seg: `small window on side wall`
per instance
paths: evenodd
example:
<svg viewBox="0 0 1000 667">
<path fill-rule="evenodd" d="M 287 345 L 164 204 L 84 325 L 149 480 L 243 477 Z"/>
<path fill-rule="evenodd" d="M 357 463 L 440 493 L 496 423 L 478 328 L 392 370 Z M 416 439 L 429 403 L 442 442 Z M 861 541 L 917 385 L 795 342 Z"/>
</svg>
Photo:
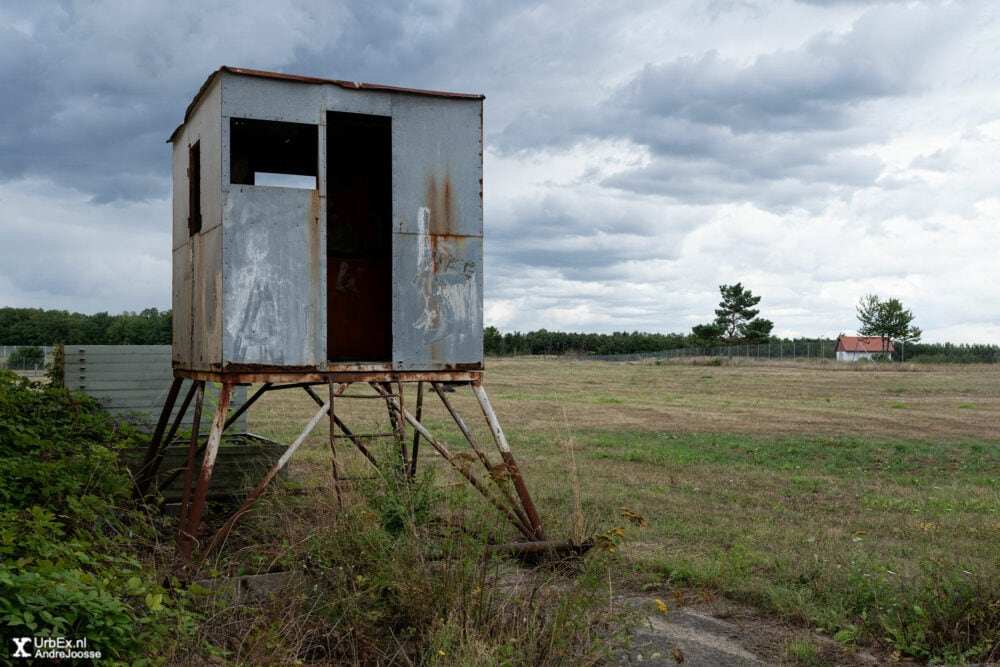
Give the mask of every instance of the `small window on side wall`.
<svg viewBox="0 0 1000 667">
<path fill-rule="evenodd" d="M 310 124 L 239 118 L 230 118 L 230 179 L 232 184 L 261 185 L 307 189 L 316 189 L 318 169 L 318 126 Z"/>
<path fill-rule="evenodd" d="M 201 192 L 201 173 L 200 140 L 189 147 L 188 180 L 189 207 L 188 224 L 189 235 L 192 236 L 200 232 L 202 227 Z"/>
</svg>

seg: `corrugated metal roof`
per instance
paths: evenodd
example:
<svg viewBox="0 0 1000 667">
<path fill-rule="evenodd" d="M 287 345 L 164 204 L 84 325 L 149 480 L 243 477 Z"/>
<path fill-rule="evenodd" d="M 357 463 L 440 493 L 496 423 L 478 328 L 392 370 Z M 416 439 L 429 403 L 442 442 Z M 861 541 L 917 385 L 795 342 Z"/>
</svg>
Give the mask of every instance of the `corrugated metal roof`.
<svg viewBox="0 0 1000 667">
<path fill-rule="evenodd" d="M 179 129 L 188 121 L 195 107 L 210 86 L 214 79 L 223 72 L 244 76 L 284 80 L 316 85 L 335 85 L 346 89 L 357 90 L 375 90 L 427 96 L 479 100 L 486 99 L 483 94 L 460 93 L 417 89 L 360 82 L 304 76 L 234 67 L 228 66 L 222 66 L 208 77 L 186 109 L 184 121 L 171 135 L 166 143 L 172 143 Z"/>
</svg>

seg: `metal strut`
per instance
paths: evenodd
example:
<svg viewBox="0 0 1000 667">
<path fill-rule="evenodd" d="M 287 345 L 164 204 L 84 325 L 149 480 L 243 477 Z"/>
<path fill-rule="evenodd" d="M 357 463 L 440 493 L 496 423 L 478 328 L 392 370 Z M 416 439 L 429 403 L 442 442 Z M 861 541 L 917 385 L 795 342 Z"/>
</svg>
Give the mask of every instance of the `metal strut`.
<svg viewBox="0 0 1000 667">
<path fill-rule="evenodd" d="M 386 436 L 394 439 L 404 475 L 411 481 L 416 467 L 419 444 L 422 439 L 433 448 L 518 530 L 523 541 L 514 544 L 512 550 L 523 553 L 574 547 L 571 543 L 549 540 L 521 472 L 479 378 L 423 378 L 418 379 L 415 414 L 410 412 L 403 399 L 403 381 L 396 377 L 372 379 L 335 377 L 331 374 L 316 381 L 265 383 L 232 415 L 228 414 L 235 380 L 223 377 L 217 407 L 207 441 L 200 445 L 201 415 L 204 403 L 205 379 L 195 379 L 166 441 L 170 441 L 189 403 L 194 402 L 194 415 L 186 468 L 182 469 L 186 477 L 177 534 L 178 551 L 184 560 L 190 561 L 200 532 L 207 497 L 223 432 L 267 391 L 301 387 L 318 406 L 318 410 L 295 440 L 200 552 L 197 565 L 201 565 L 212 551 L 224 542 L 236 523 L 249 509 L 324 417 L 329 421 L 331 458 L 334 487 L 340 501 L 342 472 L 338 462 L 337 439 L 343 439 L 352 443 L 370 464 L 376 467 L 377 461 L 363 441 L 367 438 Z M 338 399 L 371 397 L 385 401 L 392 429 L 385 433 L 355 433 L 344 423 L 336 408 Z M 444 442 L 431 433 L 423 422 L 425 381 L 429 383 L 475 454 L 475 458 L 461 453 L 455 455 Z M 469 385 L 474 394 L 496 444 L 500 460 L 495 462 L 475 437 L 446 394 L 445 381 L 450 385 Z M 180 378 L 173 385 L 137 483 L 144 493 L 155 475 L 165 447 L 163 434 L 180 390 Z M 375 395 L 346 395 L 347 388 L 356 383 L 369 384 Z M 486 473 L 482 478 L 473 472 L 471 462 L 478 459 Z M 324 385 L 329 395 L 324 401 L 313 387 Z M 413 440 L 407 443 L 406 426 L 413 428 Z M 197 458 L 204 450 L 201 465 L 197 467 Z"/>
</svg>

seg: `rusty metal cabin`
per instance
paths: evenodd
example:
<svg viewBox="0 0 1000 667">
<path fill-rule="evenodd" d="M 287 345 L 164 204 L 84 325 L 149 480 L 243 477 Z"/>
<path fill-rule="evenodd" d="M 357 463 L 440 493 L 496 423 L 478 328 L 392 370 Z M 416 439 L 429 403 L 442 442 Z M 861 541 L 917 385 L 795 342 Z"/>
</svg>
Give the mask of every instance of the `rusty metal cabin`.
<svg viewBox="0 0 1000 667">
<path fill-rule="evenodd" d="M 192 375 L 289 371 L 476 371 L 482 368 L 482 96 L 421 91 L 223 67 L 209 76 L 173 135 L 173 368 Z"/>
</svg>

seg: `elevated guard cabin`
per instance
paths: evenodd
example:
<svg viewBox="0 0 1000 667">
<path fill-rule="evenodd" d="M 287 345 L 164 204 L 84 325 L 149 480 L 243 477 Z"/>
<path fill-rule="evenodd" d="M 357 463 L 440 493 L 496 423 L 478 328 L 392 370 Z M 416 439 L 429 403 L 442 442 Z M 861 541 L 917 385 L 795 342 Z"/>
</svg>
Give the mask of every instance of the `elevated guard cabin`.
<svg viewBox="0 0 1000 667">
<path fill-rule="evenodd" d="M 173 364 L 175 369 L 197 373 L 276 371 L 392 371 L 478 370 L 482 368 L 482 96 L 421 91 L 223 67 L 209 76 L 171 137 L 174 161 L 173 278 Z"/>
<path fill-rule="evenodd" d="M 189 405 L 194 409 L 180 519 L 177 544 L 185 559 L 192 556 L 223 432 L 269 390 L 304 389 L 319 410 L 203 552 L 202 558 L 223 540 L 235 522 L 277 474 L 321 420 L 328 419 L 335 490 L 340 498 L 338 447 L 352 443 L 371 465 L 378 464 L 368 438 L 392 437 L 406 475 L 412 478 L 421 441 L 428 443 L 508 519 L 521 536 L 514 549 L 550 548 L 544 529 L 483 386 L 483 317 L 482 97 L 295 76 L 224 67 L 209 76 L 169 140 L 173 147 L 173 382 L 137 480 L 136 494 L 148 495 L 163 457 Z M 425 384 L 438 396 L 476 456 L 455 453 L 420 421 Z M 471 387 L 500 456 L 491 459 L 446 394 L 457 385 Z M 374 397 L 387 405 L 390 430 L 364 434 L 344 422 L 343 400 Z M 206 382 L 221 384 L 207 441 L 199 437 Z M 230 415 L 233 387 L 258 383 L 255 393 Z M 168 424 L 184 378 L 194 380 L 172 423 Z M 466 463 L 479 459 L 488 474 L 479 478 Z M 415 401 L 404 400 L 405 387 L 415 385 Z"/>
</svg>

